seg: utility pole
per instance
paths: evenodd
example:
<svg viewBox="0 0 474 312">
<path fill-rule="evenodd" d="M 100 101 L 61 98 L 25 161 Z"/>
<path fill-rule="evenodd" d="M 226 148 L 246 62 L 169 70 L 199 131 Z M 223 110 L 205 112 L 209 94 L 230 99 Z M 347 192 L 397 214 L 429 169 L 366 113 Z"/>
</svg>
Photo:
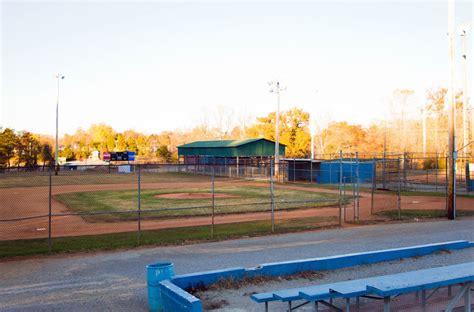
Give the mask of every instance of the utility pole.
<svg viewBox="0 0 474 312">
<path fill-rule="evenodd" d="M 286 87 L 281 87 L 279 81 L 272 81 L 268 83 L 271 88 L 270 87 L 270 92 L 275 93 L 277 96 L 277 108 L 276 112 L 275 131 L 275 162 L 274 166 L 275 166 L 274 174 L 277 178 L 278 180 L 279 172 L 279 164 L 280 166 L 279 157 L 280 159 L 279 152 L 279 138 L 280 134 L 279 127 L 280 117 L 279 119 L 280 109 L 280 92 L 286 90 Z"/>
<path fill-rule="evenodd" d="M 447 95 L 449 104 L 448 151 L 448 156 L 447 199 L 447 205 L 448 219 L 454 220 L 456 216 L 456 207 L 455 186 L 456 182 L 455 169 L 457 155 L 455 151 L 456 150 L 455 111 L 456 107 L 455 102 L 455 84 L 454 86 L 455 78 L 455 45 L 454 34 L 455 30 L 454 21 L 454 0 L 448 0 L 448 47 L 449 69 L 449 86 Z"/>
</svg>

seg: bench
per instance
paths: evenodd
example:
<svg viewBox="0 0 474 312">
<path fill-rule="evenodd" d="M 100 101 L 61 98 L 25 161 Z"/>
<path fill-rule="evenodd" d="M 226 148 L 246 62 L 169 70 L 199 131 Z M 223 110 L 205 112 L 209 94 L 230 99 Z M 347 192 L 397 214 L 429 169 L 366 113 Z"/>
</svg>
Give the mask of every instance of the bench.
<svg viewBox="0 0 474 312">
<path fill-rule="evenodd" d="M 273 301 L 280 301 L 288 303 L 288 310 L 291 311 L 309 303 L 314 303 L 317 312 L 318 303 L 343 311 L 332 305 L 332 300 L 336 298 L 346 298 L 345 310 L 350 312 L 350 298 L 357 298 L 357 303 L 360 297 L 379 299 L 384 300 L 384 311 L 390 311 L 390 307 L 391 297 L 414 292 L 422 291 L 422 305 L 426 305 L 426 301 L 438 288 L 460 284 L 463 285 L 460 291 L 451 301 L 448 305 L 445 311 L 450 312 L 463 296 L 466 307 L 466 311 L 471 311 L 471 299 L 470 292 L 474 279 L 474 262 L 460 264 L 440 267 L 394 274 L 327 284 L 288 289 L 271 292 L 251 295 L 251 298 L 257 302 L 265 302 L 265 311 L 268 311 L 268 302 Z M 297 300 L 305 300 L 305 302 L 294 307 L 292 306 L 292 302 Z M 426 290 L 435 289 L 427 299 L 426 295 Z"/>
</svg>

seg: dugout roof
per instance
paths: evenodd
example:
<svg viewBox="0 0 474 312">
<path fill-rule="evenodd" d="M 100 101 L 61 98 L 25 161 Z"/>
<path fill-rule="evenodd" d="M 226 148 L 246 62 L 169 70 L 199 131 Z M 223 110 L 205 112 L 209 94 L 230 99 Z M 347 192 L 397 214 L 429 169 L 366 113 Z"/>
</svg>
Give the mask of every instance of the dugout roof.
<svg viewBox="0 0 474 312">
<path fill-rule="evenodd" d="M 275 155 L 275 144 L 273 141 L 262 138 L 253 138 L 255 139 L 235 140 L 223 140 L 201 141 L 197 141 L 178 146 L 178 154 L 184 156 L 203 156 L 226 157 L 248 157 L 271 156 Z M 279 150 L 281 156 L 285 156 L 285 145 L 280 143 Z"/>
</svg>

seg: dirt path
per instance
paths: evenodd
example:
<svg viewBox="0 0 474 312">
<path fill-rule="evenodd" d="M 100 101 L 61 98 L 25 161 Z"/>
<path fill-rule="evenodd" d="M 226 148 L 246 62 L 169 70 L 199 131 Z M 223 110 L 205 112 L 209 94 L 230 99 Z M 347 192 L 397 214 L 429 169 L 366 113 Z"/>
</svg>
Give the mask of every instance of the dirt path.
<svg viewBox="0 0 474 312">
<path fill-rule="evenodd" d="M 47 237 L 49 204 L 48 197 L 49 187 L 25 187 L 23 188 L 6 188 L 0 189 L 0 198 L 2 202 L 0 206 L 0 220 L 40 216 L 44 217 L 12 222 L 0 222 L 0 240 L 25 239 Z M 59 216 L 52 219 L 52 233 L 53 237 L 66 236 L 72 236 L 120 232 L 137 231 L 137 221 L 92 223 L 88 223 L 78 216 Z M 157 220 L 142 220 L 142 229 L 158 229 L 210 224 L 210 216 Z M 52 190 L 52 195 L 71 192 L 88 192 L 106 190 L 130 190 L 136 189 L 136 184 L 113 184 L 101 185 L 95 184 L 93 185 L 75 185 L 55 186 Z M 404 209 L 445 209 L 445 197 L 415 196 L 403 196 L 401 204 Z M 317 208 L 286 211 L 276 211 L 275 219 L 301 218 L 319 216 L 338 216 L 340 211 L 336 208 Z M 258 212 L 255 213 L 223 215 L 215 217 L 215 223 L 218 224 L 270 219 L 270 212 Z M 186 188 L 210 188 L 209 182 L 190 182 L 174 183 L 154 183 L 142 184 L 142 189 L 171 188 L 175 189 Z M 386 210 L 392 210 L 397 208 L 396 196 L 388 194 L 376 194 L 374 200 L 375 212 Z M 368 220 L 372 218 L 370 209 L 371 205 L 371 194 L 362 192 L 360 200 L 360 212 L 361 220 Z M 293 185 L 276 185 L 276 192 L 280 189 L 289 189 L 338 194 L 340 190 L 334 190 L 322 188 L 311 188 Z M 218 181 L 215 187 L 226 186 L 245 186 L 268 187 L 268 183 L 244 181 Z M 70 212 L 67 207 L 53 199 L 52 204 L 52 213 L 57 214 Z M 458 198 L 458 205 L 464 209 L 474 209 L 474 198 Z M 348 204 L 346 208 L 347 221 L 352 220 L 353 213 L 352 204 Z"/>
</svg>

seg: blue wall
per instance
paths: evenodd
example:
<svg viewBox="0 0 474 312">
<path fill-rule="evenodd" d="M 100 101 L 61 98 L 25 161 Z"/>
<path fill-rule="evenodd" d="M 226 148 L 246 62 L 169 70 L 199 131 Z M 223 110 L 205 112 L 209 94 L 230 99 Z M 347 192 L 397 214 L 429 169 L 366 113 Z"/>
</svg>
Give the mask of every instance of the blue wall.
<svg viewBox="0 0 474 312">
<path fill-rule="evenodd" d="M 342 168 L 343 182 L 344 180 L 348 183 L 356 181 L 356 177 L 357 167 L 359 168 L 359 181 L 362 183 L 371 183 L 373 175 L 373 162 L 361 162 L 358 164 L 354 162 L 343 161 Z M 321 163 L 319 175 L 317 181 L 322 184 L 339 184 L 340 176 L 340 161 L 332 161 L 330 162 L 325 162 Z"/>
</svg>

